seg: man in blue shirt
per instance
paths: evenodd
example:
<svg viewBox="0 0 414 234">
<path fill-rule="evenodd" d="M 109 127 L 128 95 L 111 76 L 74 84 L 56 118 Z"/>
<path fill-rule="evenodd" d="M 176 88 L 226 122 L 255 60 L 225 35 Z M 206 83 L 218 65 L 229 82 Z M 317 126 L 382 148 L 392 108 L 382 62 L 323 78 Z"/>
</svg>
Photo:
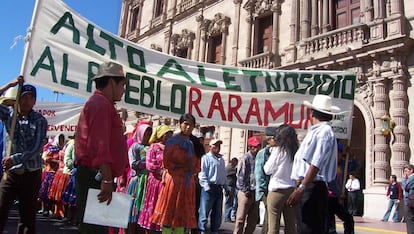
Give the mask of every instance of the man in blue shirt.
<svg viewBox="0 0 414 234">
<path fill-rule="evenodd" d="M 337 163 L 337 141 L 332 128 L 329 123 L 332 119 L 334 114 L 341 110 L 337 107 L 332 105 L 331 97 L 324 95 L 316 95 L 311 103 L 305 101 L 304 105 L 311 108 L 310 120 L 312 125 L 295 155 L 291 176 L 291 179 L 295 180 L 298 186 L 287 200 L 287 204 L 291 206 L 299 205 L 298 218 L 298 233 L 328 233 L 327 219 L 328 215 L 328 194 L 327 183 L 335 179 Z"/>
<path fill-rule="evenodd" d="M 210 214 L 210 225 L 211 233 L 217 233 L 221 225 L 222 215 L 223 191 L 223 187 L 228 194 L 229 190 L 225 171 L 225 163 L 220 152 L 222 141 L 218 139 L 214 139 L 209 142 L 210 151 L 201 158 L 201 170 L 198 175 L 201 188 L 201 192 L 199 214 L 198 227 L 201 233 L 206 233 L 206 226 L 209 214 Z"/>
<path fill-rule="evenodd" d="M 18 106 L 16 110 L 10 110 L 6 105 L 0 105 L 0 118 L 5 124 L 7 131 L 10 133 L 12 122 L 12 112 L 17 110 L 17 117 L 10 155 L 6 155 L 2 161 L 3 170 L 8 174 L 0 182 L 0 233 L 2 233 L 6 224 L 8 218 L 8 214 L 14 199 L 19 198 L 19 204 L 20 216 L 17 233 L 36 233 L 35 221 L 36 217 L 36 208 L 38 193 L 41 182 L 41 169 L 43 162 L 41 155 L 42 148 L 45 142 L 47 127 L 47 121 L 41 114 L 33 110 L 36 100 L 36 88 L 31 85 L 22 85 L 18 102 Z"/>
<path fill-rule="evenodd" d="M 210 225 L 211 233 L 217 233 L 221 225 L 222 212 L 223 208 L 223 187 L 226 191 L 227 194 L 230 190 L 227 185 L 227 181 L 225 167 L 223 157 L 220 153 L 220 147 L 223 142 L 217 138 L 210 141 L 210 151 L 201 158 L 201 170 L 198 174 L 199 182 L 201 186 L 200 209 L 199 208 L 198 228 L 202 234 L 207 231 L 206 230 L 208 216 L 210 213 Z"/>
</svg>

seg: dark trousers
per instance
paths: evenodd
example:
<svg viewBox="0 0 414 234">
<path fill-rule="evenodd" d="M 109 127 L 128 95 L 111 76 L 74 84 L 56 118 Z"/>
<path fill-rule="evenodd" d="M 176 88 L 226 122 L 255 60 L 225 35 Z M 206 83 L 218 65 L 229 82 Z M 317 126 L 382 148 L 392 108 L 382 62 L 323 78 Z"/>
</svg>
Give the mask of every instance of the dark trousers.
<svg viewBox="0 0 414 234">
<path fill-rule="evenodd" d="M 336 197 L 329 197 L 328 202 L 328 207 L 329 213 L 328 220 L 329 230 L 336 230 L 335 224 L 336 225 L 335 219 L 335 215 L 337 215 L 339 219 L 341 219 L 344 223 L 343 222 L 344 228 L 344 234 L 354 234 L 354 221 L 353 217 L 347 210 L 346 208 L 339 203 L 339 199 Z"/>
<path fill-rule="evenodd" d="M 298 233 L 305 234 L 324 234 L 328 233 L 328 226 L 327 222 L 328 212 L 328 191 L 325 182 L 321 181 L 316 181 L 311 184 L 308 187 L 304 192 L 302 199 L 299 205 L 298 218 Z"/>
<path fill-rule="evenodd" d="M 348 192 L 348 212 L 352 215 L 358 215 L 358 191 L 354 191 L 352 192 Z"/>
<path fill-rule="evenodd" d="M 77 171 L 75 176 L 76 190 L 77 217 L 79 218 L 80 224 L 79 229 L 79 233 L 90 234 L 90 233 L 97 234 L 108 234 L 109 228 L 105 226 L 96 225 L 83 223 L 83 221 L 85 210 L 88 191 L 89 188 L 100 189 L 100 182 L 96 181 L 95 178 L 97 171 L 96 169 L 86 167 L 82 166 L 78 166 Z"/>
<path fill-rule="evenodd" d="M 7 180 L 2 179 L 0 183 L 0 233 L 3 233 L 8 217 L 9 212 L 15 199 L 18 199 L 19 203 L 19 217 L 17 232 L 18 233 L 36 234 L 36 223 L 37 201 L 39 191 L 41 183 L 41 169 L 32 172 L 26 171 L 22 174 L 17 174 L 12 171 L 7 172 Z"/>
<path fill-rule="evenodd" d="M 411 208 L 406 205 L 404 207 L 406 211 L 405 219 L 407 230 L 407 234 L 414 234 L 414 208 Z"/>
</svg>

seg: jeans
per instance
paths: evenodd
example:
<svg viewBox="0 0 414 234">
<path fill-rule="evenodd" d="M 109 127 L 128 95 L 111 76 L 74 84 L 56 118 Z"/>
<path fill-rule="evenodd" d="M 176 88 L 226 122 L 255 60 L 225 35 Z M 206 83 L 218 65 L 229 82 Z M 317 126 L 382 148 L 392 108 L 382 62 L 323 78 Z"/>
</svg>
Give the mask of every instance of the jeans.
<svg viewBox="0 0 414 234">
<path fill-rule="evenodd" d="M 237 205 L 237 191 L 236 187 L 229 187 L 230 189 L 229 195 L 225 197 L 225 206 L 224 217 L 224 221 L 231 221 L 231 219 L 236 217 Z"/>
<path fill-rule="evenodd" d="M 37 200 L 41 182 L 41 169 L 32 172 L 26 171 L 22 174 L 19 174 L 12 171 L 7 172 L 7 180 L 2 179 L 0 185 L 0 233 L 3 233 L 13 201 L 18 198 L 19 202 L 19 218 L 17 232 L 18 233 L 36 234 L 36 224 Z"/>
<path fill-rule="evenodd" d="M 399 204 L 398 199 L 389 199 L 388 207 L 386 213 L 384 215 L 382 220 L 384 221 L 388 221 L 389 217 L 391 213 L 392 207 L 395 206 L 395 210 L 393 216 L 393 222 L 397 222 L 400 220 L 398 219 L 399 213 Z"/>
<path fill-rule="evenodd" d="M 207 193 L 203 187 L 201 190 L 200 203 L 199 212 L 198 227 L 201 232 L 206 232 L 207 221 L 210 213 L 210 226 L 211 232 L 218 232 L 221 225 L 222 215 L 223 191 L 222 186 L 214 185 L 210 185 L 210 189 Z"/>
</svg>

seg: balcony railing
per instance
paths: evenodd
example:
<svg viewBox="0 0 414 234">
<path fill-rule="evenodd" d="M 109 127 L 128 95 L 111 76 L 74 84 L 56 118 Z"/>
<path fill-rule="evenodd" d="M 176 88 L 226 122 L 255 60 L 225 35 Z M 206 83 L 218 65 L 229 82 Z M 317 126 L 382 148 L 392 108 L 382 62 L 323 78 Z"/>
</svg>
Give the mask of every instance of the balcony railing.
<svg viewBox="0 0 414 234">
<path fill-rule="evenodd" d="M 274 59 L 273 53 L 269 52 L 265 52 L 265 53 L 258 54 L 243 60 L 239 61 L 242 67 L 255 68 L 267 68 L 269 69 L 274 67 L 274 62 L 273 57 Z"/>
<path fill-rule="evenodd" d="M 178 7 L 179 9 L 179 13 L 182 13 L 193 7 L 195 5 L 201 1 L 199 0 L 182 0 Z"/>
<path fill-rule="evenodd" d="M 303 40 L 301 46 L 304 51 L 304 56 L 311 56 L 316 55 L 319 53 L 326 55 L 326 53 L 322 53 L 320 52 L 332 51 L 332 53 L 336 49 L 341 48 L 344 50 L 354 49 L 361 48 L 363 44 L 367 43 L 367 38 L 369 34 L 369 29 L 367 25 L 363 24 L 356 25 L 352 25 L 348 27 L 343 28 L 331 31 Z"/>
</svg>

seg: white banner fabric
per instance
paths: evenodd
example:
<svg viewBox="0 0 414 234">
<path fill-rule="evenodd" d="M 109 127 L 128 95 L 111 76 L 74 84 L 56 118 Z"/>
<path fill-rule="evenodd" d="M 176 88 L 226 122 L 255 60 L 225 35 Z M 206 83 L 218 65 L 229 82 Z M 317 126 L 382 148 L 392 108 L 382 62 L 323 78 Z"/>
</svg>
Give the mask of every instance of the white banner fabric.
<svg viewBox="0 0 414 234">
<path fill-rule="evenodd" d="M 97 71 L 99 64 L 111 60 L 123 65 L 128 81 L 124 98 L 118 105 L 128 109 L 146 113 L 176 118 L 185 113 L 192 113 L 200 123 L 262 131 L 267 126 L 279 125 L 285 123 L 292 125 L 299 131 L 305 131 L 309 126 L 309 109 L 302 105 L 304 100 L 311 101 L 315 94 L 329 94 L 333 99 L 333 104 L 340 107 L 344 113 L 336 116 L 333 122 L 334 130 L 338 138 L 350 138 L 352 119 L 352 113 L 355 84 L 355 74 L 349 72 L 333 71 L 301 71 L 254 69 L 218 65 L 198 62 L 175 57 L 146 48 L 105 31 L 82 17 L 59 0 L 38 0 L 34 11 L 29 40 L 23 62 L 22 71 L 27 81 L 56 91 L 85 98 L 90 97 L 94 89 L 91 79 Z"/>
</svg>

